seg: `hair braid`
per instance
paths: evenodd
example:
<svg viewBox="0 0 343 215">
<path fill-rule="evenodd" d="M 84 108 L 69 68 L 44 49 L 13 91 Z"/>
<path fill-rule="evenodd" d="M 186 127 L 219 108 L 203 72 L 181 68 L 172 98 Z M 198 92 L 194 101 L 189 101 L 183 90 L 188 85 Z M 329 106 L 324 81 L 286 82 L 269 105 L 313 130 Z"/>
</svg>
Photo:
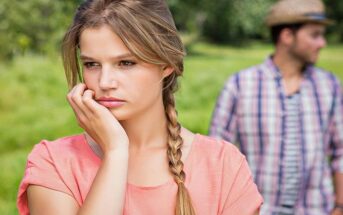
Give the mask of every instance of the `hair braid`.
<svg viewBox="0 0 343 215">
<path fill-rule="evenodd" d="M 167 154 L 169 161 L 169 169 L 173 175 L 174 179 L 178 186 L 177 198 L 176 203 L 176 207 L 175 211 L 176 215 L 194 215 L 195 213 L 194 209 L 192 205 L 190 196 L 187 189 L 184 184 L 186 175 L 183 169 L 184 165 L 181 159 L 182 155 L 181 148 L 183 144 L 183 140 L 180 134 L 181 130 L 181 126 L 177 120 L 177 113 L 175 109 L 175 102 L 173 92 L 166 90 L 164 94 L 164 102 L 165 110 L 167 121 L 168 145 Z"/>
</svg>

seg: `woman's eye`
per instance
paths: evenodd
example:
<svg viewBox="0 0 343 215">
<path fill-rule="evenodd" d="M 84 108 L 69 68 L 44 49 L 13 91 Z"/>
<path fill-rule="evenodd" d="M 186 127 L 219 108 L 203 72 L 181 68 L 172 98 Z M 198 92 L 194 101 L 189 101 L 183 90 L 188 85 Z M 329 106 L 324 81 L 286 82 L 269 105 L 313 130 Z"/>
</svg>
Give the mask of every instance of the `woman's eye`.
<svg viewBox="0 0 343 215">
<path fill-rule="evenodd" d="M 96 67 L 100 66 L 98 63 L 94 62 L 84 62 L 83 64 L 85 68 L 90 69 L 96 68 Z"/>
<path fill-rule="evenodd" d="M 127 60 L 123 60 L 119 62 L 119 66 L 127 67 L 135 65 L 136 63 L 132 61 Z"/>
</svg>

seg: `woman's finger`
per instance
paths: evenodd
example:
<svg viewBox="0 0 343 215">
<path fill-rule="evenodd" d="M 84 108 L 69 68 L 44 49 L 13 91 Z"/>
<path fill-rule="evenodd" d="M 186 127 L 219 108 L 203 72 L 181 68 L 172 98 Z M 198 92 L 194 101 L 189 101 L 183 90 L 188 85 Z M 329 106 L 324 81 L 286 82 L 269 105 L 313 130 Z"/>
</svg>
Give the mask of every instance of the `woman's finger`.
<svg viewBox="0 0 343 215">
<path fill-rule="evenodd" d="M 83 95 L 86 89 L 86 85 L 82 83 L 77 85 L 76 85 L 73 91 L 72 90 L 71 98 L 72 102 L 76 105 L 78 109 L 80 109 L 85 116 L 87 116 L 87 111 L 88 111 L 84 104 L 82 100 Z"/>
<path fill-rule="evenodd" d="M 77 95 L 78 97 L 78 93 L 75 92 L 77 88 L 80 88 L 80 86 L 76 86 L 68 93 L 67 98 L 67 99 L 72 109 L 73 110 L 76 117 L 79 125 L 83 128 L 87 118 L 86 114 L 84 112 L 80 106 L 74 101 L 78 100 Z"/>
<path fill-rule="evenodd" d="M 82 99 L 84 104 L 88 109 L 89 110 L 94 114 L 100 113 L 98 112 L 101 110 L 108 110 L 101 105 L 97 103 L 94 99 L 94 91 L 90 90 L 86 90 L 84 94 Z"/>
</svg>

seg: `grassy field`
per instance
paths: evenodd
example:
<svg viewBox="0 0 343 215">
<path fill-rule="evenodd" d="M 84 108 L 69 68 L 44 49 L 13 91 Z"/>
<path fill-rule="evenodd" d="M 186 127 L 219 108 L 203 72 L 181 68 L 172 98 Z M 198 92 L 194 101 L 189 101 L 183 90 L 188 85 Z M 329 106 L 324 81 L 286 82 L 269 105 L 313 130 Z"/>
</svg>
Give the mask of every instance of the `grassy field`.
<svg viewBox="0 0 343 215">
<path fill-rule="evenodd" d="M 18 185 L 23 175 L 26 158 L 33 145 L 43 139 L 51 140 L 61 136 L 82 132 L 75 122 L 73 114 L 65 99 L 67 89 L 61 61 L 58 57 L 27 56 L 16 58 L 11 64 L 0 63 L 0 84 L 1 88 L 0 95 L 0 155 L 1 159 L 0 168 L 0 214 L 17 214 L 15 203 Z M 236 48 L 199 43 L 192 46 L 191 51 L 185 62 L 185 71 L 184 76 L 180 82 L 181 86 L 177 96 L 177 105 L 179 112 L 179 118 L 183 125 L 194 132 L 206 134 L 213 107 L 218 94 L 228 76 L 241 69 L 261 62 L 272 50 L 272 46 L 260 45 L 253 45 L 248 48 Z M 343 81 L 343 45 L 334 45 L 323 50 L 320 61 L 319 66 L 331 71 Z"/>
</svg>

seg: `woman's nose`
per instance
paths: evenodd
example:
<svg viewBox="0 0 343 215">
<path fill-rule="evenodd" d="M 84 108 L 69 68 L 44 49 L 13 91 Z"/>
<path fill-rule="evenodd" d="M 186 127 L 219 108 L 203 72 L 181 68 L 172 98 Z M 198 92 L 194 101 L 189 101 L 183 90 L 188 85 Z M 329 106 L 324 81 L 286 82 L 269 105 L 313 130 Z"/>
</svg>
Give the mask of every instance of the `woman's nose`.
<svg viewBox="0 0 343 215">
<path fill-rule="evenodd" d="M 102 67 L 102 68 L 99 79 L 99 87 L 103 90 L 114 89 L 118 87 L 118 81 L 115 73 L 111 67 Z"/>
</svg>

